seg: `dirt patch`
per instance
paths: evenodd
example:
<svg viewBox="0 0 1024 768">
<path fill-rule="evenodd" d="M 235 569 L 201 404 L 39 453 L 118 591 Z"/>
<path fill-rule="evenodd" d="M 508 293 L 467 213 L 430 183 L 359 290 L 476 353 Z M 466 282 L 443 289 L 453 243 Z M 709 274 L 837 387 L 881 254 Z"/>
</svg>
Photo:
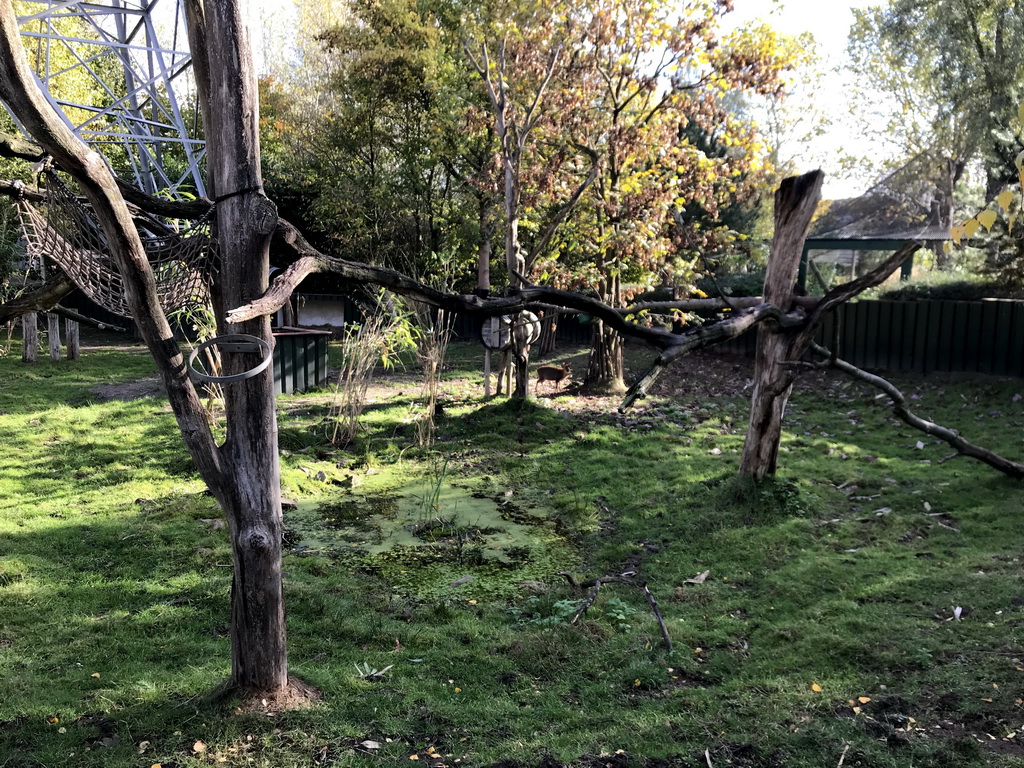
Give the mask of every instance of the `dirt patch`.
<svg viewBox="0 0 1024 768">
<path fill-rule="evenodd" d="M 323 696 L 319 690 L 293 676 L 289 681 L 288 686 L 282 690 L 272 693 L 249 692 L 242 695 L 235 710 L 236 714 L 256 712 L 271 715 L 292 710 L 308 708 L 321 700 Z"/>
<path fill-rule="evenodd" d="M 90 388 L 89 393 L 97 402 L 122 401 L 130 401 L 150 397 L 166 398 L 166 392 L 162 382 L 157 376 L 134 381 L 100 385 Z"/>
</svg>

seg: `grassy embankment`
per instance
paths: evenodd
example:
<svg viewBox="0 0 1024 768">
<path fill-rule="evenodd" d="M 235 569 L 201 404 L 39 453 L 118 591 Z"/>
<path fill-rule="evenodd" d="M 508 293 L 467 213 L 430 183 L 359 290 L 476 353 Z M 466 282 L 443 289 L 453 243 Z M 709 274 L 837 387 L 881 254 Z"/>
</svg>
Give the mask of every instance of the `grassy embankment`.
<svg viewBox="0 0 1024 768">
<path fill-rule="evenodd" d="M 792 403 L 778 481 L 758 490 L 735 481 L 748 401 L 745 363 L 685 362 L 666 393 L 624 417 L 568 394 L 521 406 L 480 402 L 478 348 L 455 345 L 438 443 L 429 451 L 415 448 L 408 414 L 417 387 L 409 374 L 386 379 L 359 442 L 343 451 L 328 445 L 327 394 L 280 398 L 284 493 L 304 503 L 288 517 L 287 589 L 292 671 L 323 691 L 324 702 L 303 712 L 235 714 L 202 698 L 228 671 L 229 548 L 212 502 L 189 466 L 164 400 L 98 402 L 90 387 L 152 374 L 147 356 L 117 350 L 91 351 L 78 363 L 21 365 L 16 346 L 0 365 L 0 671 L 0 766 L 262 766 L 449 765 L 674 765 L 881 766 L 1018 765 L 1024 745 L 1024 681 L 1021 487 L 963 458 L 940 463 L 949 451 L 889 419 L 875 392 L 823 375 L 800 387 Z M 998 380 L 900 379 L 922 412 L 1016 458 L 1024 457 L 1024 383 Z M 635 568 L 657 596 L 677 649 L 668 655 L 640 593 L 609 585 L 582 625 L 566 623 L 580 597 L 554 572 L 599 575 Z M 684 582 L 708 570 L 704 583 Z"/>
</svg>

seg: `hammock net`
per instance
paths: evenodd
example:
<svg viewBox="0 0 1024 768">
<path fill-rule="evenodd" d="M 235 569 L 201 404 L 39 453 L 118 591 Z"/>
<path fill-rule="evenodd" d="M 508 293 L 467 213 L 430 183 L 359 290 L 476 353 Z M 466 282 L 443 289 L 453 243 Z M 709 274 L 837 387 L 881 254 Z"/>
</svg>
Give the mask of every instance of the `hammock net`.
<svg viewBox="0 0 1024 768">
<path fill-rule="evenodd" d="M 38 207 L 23 198 L 17 202 L 30 263 L 41 265 L 47 260 L 58 266 L 78 288 L 98 305 L 117 315 L 131 317 L 123 280 L 109 251 L 100 226 L 91 210 L 55 172 L 47 171 L 40 179 L 45 179 L 46 203 Z M 153 272 L 160 303 L 165 312 L 208 304 L 210 284 L 217 270 L 217 248 L 211 233 L 212 209 L 201 218 L 188 222 L 151 219 L 136 220 L 140 236 Z"/>
</svg>

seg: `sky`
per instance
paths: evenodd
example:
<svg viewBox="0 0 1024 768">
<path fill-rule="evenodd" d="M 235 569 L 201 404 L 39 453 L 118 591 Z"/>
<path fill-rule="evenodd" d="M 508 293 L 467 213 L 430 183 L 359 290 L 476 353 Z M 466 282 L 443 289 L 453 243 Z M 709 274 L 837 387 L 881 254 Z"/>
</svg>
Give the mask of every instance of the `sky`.
<svg viewBox="0 0 1024 768">
<path fill-rule="evenodd" d="M 806 163 L 800 163 L 799 172 L 805 172 L 821 167 L 826 173 L 822 197 L 832 199 L 860 195 L 870 183 L 867 179 L 839 179 L 838 168 L 829 167 L 844 149 L 854 154 L 870 154 L 874 148 L 858 135 L 844 131 L 841 116 L 850 112 L 845 97 L 847 89 L 842 75 L 831 70 L 844 65 L 847 36 L 853 20 L 852 8 L 862 8 L 887 4 L 887 0 L 734 0 L 734 11 L 727 16 L 727 23 L 737 26 L 759 20 L 766 22 L 781 33 L 794 36 L 810 31 L 817 43 L 823 75 L 815 90 L 816 106 L 838 117 L 826 135 L 815 138 L 807 149 Z"/>
</svg>

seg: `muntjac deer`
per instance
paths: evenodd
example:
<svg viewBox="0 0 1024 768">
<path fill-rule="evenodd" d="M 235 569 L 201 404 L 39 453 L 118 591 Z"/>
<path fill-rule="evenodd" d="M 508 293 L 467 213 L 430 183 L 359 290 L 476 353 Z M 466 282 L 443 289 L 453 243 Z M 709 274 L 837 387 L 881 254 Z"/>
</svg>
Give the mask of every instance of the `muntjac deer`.
<svg viewBox="0 0 1024 768">
<path fill-rule="evenodd" d="M 540 384 L 545 381 L 550 381 L 555 383 L 557 389 L 559 388 L 562 381 L 570 377 L 571 368 L 567 363 L 564 367 L 552 366 L 542 366 L 537 369 L 537 381 L 535 387 L 535 395 Z"/>
</svg>

